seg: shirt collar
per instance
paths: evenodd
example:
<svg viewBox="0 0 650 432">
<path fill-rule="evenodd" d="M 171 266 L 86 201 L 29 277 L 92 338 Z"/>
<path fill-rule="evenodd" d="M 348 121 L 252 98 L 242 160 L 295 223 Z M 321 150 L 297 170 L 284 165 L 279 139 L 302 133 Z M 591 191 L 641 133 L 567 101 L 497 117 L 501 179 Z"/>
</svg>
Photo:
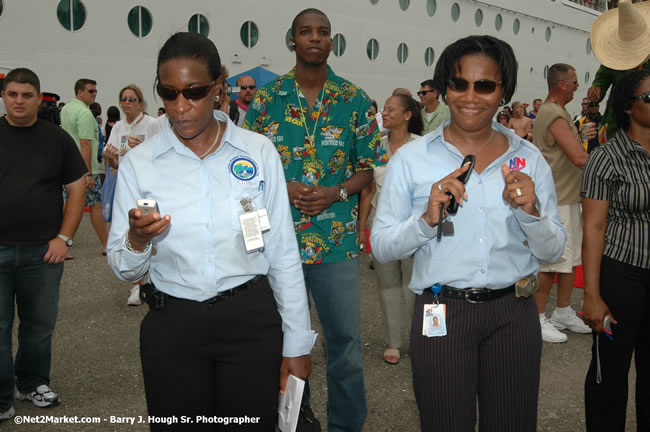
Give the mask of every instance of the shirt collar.
<svg viewBox="0 0 650 432">
<path fill-rule="evenodd" d="M 635 152 L 639 152 L 647 154 L 647 152 L 640 144 L 635 141 L 633 141 L 623 129 L 618 129 L 615 136 L 620 148 L 625 155 Z"/>
<path fill-rule="evenodd" d="M 181 142 L 174 133 L 172 127 L 167 127 L 159 134 L 165 134 L 164 138 L 156 141 L 152 154 L 152 158 L 155 159 L 173 149 L 176 153 L 184 155 L 194 155 L 194 153 Z M 228 115 L 222 111 L 218 110 L 213 110 L 213 116 L 219 121 L 226 123 L 226 128 L 223 134 L 221 145 L 230 145 L 248 154 L 248 146 L 241 138 L 234 123 L 230 119 Z"/>
<path fill-rule="evenodd" d="M 72 105 L 78 105 L 82 107 L 87 108 L 89 109 L 87 105 L 82 101 L 76 98 L 74 98 L 69 102 L 67 103 L 72 103 Z"/>
<path fill-rule="evenodd" d="M 447 119 L 434 131 L 427 135 L 427 146 L 429 152 L 433 151 L 433 146 L 436 141 L 439 141 L 448 151 L 460 154 L 460 151 L 454 146 L 448 143 L 444 140 L 443 131 L 450 123 L 450 119 Z M 509 155 L 513 152 L 517 151 L 521 145 L 523 139 L 514 133 L 512 130 L 493 120 L 492 123 L 492 128 L 501 133 L 508 139 L 509 149 L 503 156 Z"/>
<path fill-rule="evenodd" d="M 279 96 L 285 96 L 292 93 L 296 93 L 295 66 L 285 75 L 278 78 L 275 83 L 274 88 L 277 88 L 277 92 Z M 324 86 L 328 86 L 328 82 L 335 82 L 336 76 L 328 64 L 327 69 L 328 72 L 326 81 Z"/>
<path fill-rule="evenodd" d="M 239 108 L 240 108 L 245 111 L 247 111 L 249 107 L 249 105 L 243 105 L 239 99 L 238 98 L 235 102 Z"/>
</svg>

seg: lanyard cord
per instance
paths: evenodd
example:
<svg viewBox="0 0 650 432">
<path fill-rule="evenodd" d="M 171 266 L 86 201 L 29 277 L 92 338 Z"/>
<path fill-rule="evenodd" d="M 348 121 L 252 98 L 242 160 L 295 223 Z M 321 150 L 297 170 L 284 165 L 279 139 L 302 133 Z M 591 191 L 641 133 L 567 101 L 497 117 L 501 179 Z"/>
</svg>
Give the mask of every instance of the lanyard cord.
<svg viewBox="0 0 650 432">
<path fill-rule="evenodd" d="M 207 151 L 200 155 L 199 156 L 200 159 L 202 159 L 208 155 L 214 148 L 215 146 L 219 141 L 219 136 L 221 132 L 221 128 L 220 123 L 217 119 L 218 130 L 214 140 L 212 144 L 208 149 Z"/>
<path fill-rule="evenodd" d="M 306 123 L 306 119 L 303 108 L 301 102 L 300 94 L 302 94 L 299 85 L 296 80 L 296 89 L 300 92 L 297 96 L 299 104 L 301 120 L 306 132 L 311 147 L 309 150 L 311 158 L 314 159 L 315 157 L 315 134 L 320 117 L 322 113 L 323 107 L 323 97 L 325 89 L 325 84 L 324 82 L 320 98 L 320 108 L 314 126 L 313 131 L 311 135 L 309 133 L 308 127 Z"/>
</svg>

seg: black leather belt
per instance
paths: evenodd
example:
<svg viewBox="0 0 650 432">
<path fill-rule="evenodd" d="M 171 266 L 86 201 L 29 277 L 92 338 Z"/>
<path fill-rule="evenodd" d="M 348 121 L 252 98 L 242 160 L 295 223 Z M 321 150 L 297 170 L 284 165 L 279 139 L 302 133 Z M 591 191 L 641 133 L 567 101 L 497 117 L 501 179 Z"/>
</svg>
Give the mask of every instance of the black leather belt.
<svg viewBox="0 0 650 432">
<path fill-rule="evenodd" d="M 220 292 L 216 295 L 208 299 L 201 301 L 204 303 L 213 304 L 219 302 L 235 295 L 239 292 L 245 290 L 254 285 L 264 276 L 258 275 L 252 279 L 240 285 L 225 291 Z"/>
<path fill-rule="evenodd" d="M 167 299 L 182 300 L 189 300 L 187 299 L 179 298 L 157 290 L 153 284 L 149 283 L 141 286 L 140 293 L 141 299 L 148 304 L 152 309 L 157 310 L 163 309 Z M 261 275 L 258 275 L 248 281 L 240 285 L 225 291 L 219 293 L 213 297 L 202 301 L 202 303 L 213 304 L 224 300 L 227 298 L 232 297 L 238 293 L 251 287 L 258 283 L 265 276 Z"/>
<path fill-rule="evenodd" d="M 448 286 L 443 286 L 442 296 L 457 299 L 465 300 L 471 303 L 481 303 L 492 300 L 497 299 L 515 291 L 514 285 L 501 289 L 474 288 L 460 289 Z"/>
</svg>

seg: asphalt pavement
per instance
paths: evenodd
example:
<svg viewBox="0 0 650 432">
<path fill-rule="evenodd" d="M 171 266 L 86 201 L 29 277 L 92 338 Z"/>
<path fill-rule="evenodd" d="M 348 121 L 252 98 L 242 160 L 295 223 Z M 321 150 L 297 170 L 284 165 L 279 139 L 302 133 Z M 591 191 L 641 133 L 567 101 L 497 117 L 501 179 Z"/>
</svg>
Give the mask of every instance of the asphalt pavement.
<svg viewBox="0 0 650 432">
<path fill-rule="evenodd" d="M 61 396 L 61 403 L 56 407 L 45 409 L 36 408 L 30 402 L 16 401 L 15 408 L 20 420 L 0 423 L 0 430 L 25 432 L 38 431 L 145 431 L 147 415 L 139 355 L 139 325 L 149 306 L 131 307 L 126 305 L 130 284 L 120 281 L 113 275 L 101 253 L 101 248 L 90 223 L 89 216 L 85 214 L 71 252 L 75 259 L 66 262 L 60 291 L 59 316 L 53 342 L 51 386 Z M 419 431 L 418 411 L 412 388 L 409 352 L 403 352 L 399 365 L 387 365 L 382 358 L 384 348 L 382 327 L 375 276 L 369 268 L 370 257 L 363 255 L 361 262 L 361 288 L 362 344 L 369 411 L 364 431 Z M 538 414 L 538 431 L 571 432 L 585 430 L 583 388 L 584 378 L 590 358 L 591 336 L 569 333 L 568 343 L 560 344 L 544 344 Z M 317 417 L 326 425 L 326 383 L 325 378 L 326 358 L 322 346 L 317 341 L 312 354 L 311 392 L 313 408 Z M 634 372 L 630 376 L 627 431 L 636 431 L 634 408 Z M 573 296 L 574 307 L 580 308 L 582 290 L 576 289 Z M 312 326 L 318 331 L 319 326 L 316 314 L 312 309 Z M 98 423 L 69 423 L 72 421 L 93 421 Z M 17 329 L 17 323 L 14 329 L 14 352 Z M 407 327 L 405 322 L 403 330 L 406 338 Z M 132 421 L 133 425 L 118 421 Z M 244 426 L 233 430 L 246 430 Z M 554 296 L 549 303 L 554 305 Z"/>
</svg>

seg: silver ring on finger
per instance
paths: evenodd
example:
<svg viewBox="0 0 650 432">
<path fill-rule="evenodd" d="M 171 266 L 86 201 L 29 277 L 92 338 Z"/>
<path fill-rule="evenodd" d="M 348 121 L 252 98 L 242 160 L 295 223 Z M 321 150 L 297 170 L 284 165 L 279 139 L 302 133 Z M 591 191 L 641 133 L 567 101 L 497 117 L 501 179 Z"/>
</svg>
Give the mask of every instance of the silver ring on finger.
<svg viewBox="0 0 650 432">
<path fill-rule="evenodd" d="M 521 197 L 522 196 L 522 192 L 520 188 L 516 188 L 516 193 L 518 197 Z"/>
<path fill-rule="evenodd" d="M 439 191 L 444 192 L 442 185 L 442 183 L 439 183 L 438 186 Z"/>
</svg>

